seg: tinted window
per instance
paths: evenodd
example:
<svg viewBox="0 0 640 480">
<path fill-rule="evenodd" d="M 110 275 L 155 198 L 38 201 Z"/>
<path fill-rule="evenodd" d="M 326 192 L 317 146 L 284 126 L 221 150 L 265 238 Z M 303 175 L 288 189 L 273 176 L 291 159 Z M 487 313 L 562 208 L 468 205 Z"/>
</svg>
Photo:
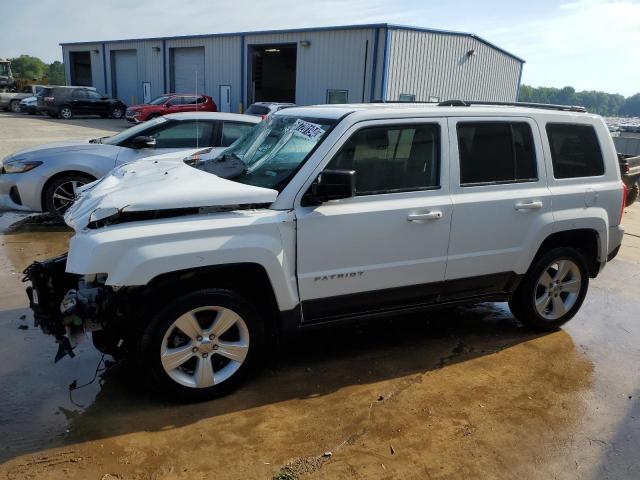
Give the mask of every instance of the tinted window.
<svg viewBox="0 0 640 480">
<path fill-rule="evenodd" d="M 348 90 L 327 90 L 327 104 L 346 104 L 348 101 Z"/>
<path fill-rule="evenodd" d="M 356 170 L 356 195 L 362 195 L 417 190 L 439 186 L 440 140 L 440 130 L 438 124 L 425 124 L 421 125 L 410 125 L 366 128 L 359 131 L 352 136 L 328 165 L 327 169 Z"/>
<path fill-rule="evenodd" d="M 72 96 L 73 99 L 78 100 L 88 99 L 90 97 L 89 96 L 86 90 L 74 90 Z"/>
<path fill-rule="evenodd" d="M 88 95 L 91 99 L 96 100 L 100 100 L 102 99 L 102 95 L 99 93 L 95 91 L 88 91 Z"/>
<path fill-rule="evenodd" d="M 197 97 L 196 102 L 198 104 L 206 103 L 206 101 L 207 101 L 205 97 Z"/>
<path fill-rule="evenodd" d="M 253 104 L 248 108 L 246 112 L 247 114 L 260 115 L 264 115 L 268 114 L 270 110 L 269 109 L 268 107 L 261 106 Z"/>
<path fill-rule="evenodd" d="M 192 148 L 212 146 L 211 141 L 214 122 L 207 122 L 183 121 L 181 122 L 171 122 L 165 127 L 151 134 L 156 140 L 156 148 Z"/>
<path fill-rule="evenodd" d="M 184 96 L 186 97 L 182 97 L 182 103 L 185 104 L 196 104 L 197 97 L 195 96 Z"/>
<path fill-rule="evenodd" d="M 253 127 L 253 124 L 249 124 L 229 122 L 224 122 L 222 129 L 222 133 L 221 146 L 225 147 L 230 145 L 242 136 Z"/>
<path fill-rule="evenodd" d="M 466 122 L 457 124 L 457 130 L 460 159 L 460 183 L 464 186 L 495 183 L 505 183 L 525 181 L 535 181 L 537 177 L 536 159 L 531 129 L 527 123 L 515 122 Z"/>
<path fill-rule="evenodd" d="M 183 98 L 181 97 L 174 97 L 173 99 L 168 102 L 169 107 L 170 106 L 181 105 L 183 104 Z"/>
<path fill-rule="evenodd" d="M 554 178 L 572 178 L 604 175 L 604 164 L 602 154 L 595 130 L 591 125 L 565 124 L 547 124 L 546 129 L 548 136 L 551 151 L 554 174 Z"/>
</svg>

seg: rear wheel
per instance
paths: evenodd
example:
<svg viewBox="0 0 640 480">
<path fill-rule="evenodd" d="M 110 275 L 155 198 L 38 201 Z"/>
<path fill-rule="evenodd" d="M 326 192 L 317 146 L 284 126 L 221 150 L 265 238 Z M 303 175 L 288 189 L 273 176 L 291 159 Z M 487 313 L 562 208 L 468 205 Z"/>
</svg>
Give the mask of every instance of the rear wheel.
<svg viewBox="0 0 640 480">
<path fill-rule="evenodd" d="M 20 101 L 18 100 L 14 100 L 10 102 L 10 111 L 14 113 L 20 113 L 21 111 Z"/>
<path fill-rule="evenodd" d="M 628 190 L 627 197 L 625 201 L 625 206 L 629 206 L 636 202 L 640 193 L 640 186 L 638 182 L 635 182 Z"/>
<path fill-rule="evenodd" d="M 111 111 L 111 116 L 116 119 L 118 119 L 122 118 L 124 114 L 124 110 L 120 107 L 113 107 Z"/>
<path fill-rule="evenodd" d="M 577 312 L 582 304 L 588 289 L 589 277 L 586 263 L 582 255 L 576 249 L 562 247 L 556 248 L 541 256 L 527 274 L 509 303 L 512 312 L 518 320 L 527 325 L 537 329 L 550 330 L 556 329 L 572 318 Z"/>
<path fill-rule="evenodd" d="M 76 174 L 69 174 L 58 178 L 52 181 L 46 188 L 44 195 L 44 201 L 46 209 L 50 214 L 59 219 L 62 219 L 66 211 L 75 199 L 77 190 L 81 186 L 93 181 L 94 179 L 87 176 Z"/>
<path fill-rule="evenodd" d="M 143 334 L 140 344 L 140 351 L 142 363 L 162 390 L 171 396 L 186 400 L 203 400 L 221 396 L 236 388 L 255 364 L 260 352 L 264 336 L 262 322 L 258 313 L 251 303 L 233 291 L 219 289 L 208 289 L 194 292 L 177 298 L 153 318 Z"/>
<path fill-rule="evenodd" d="M 65 105 L 60 108 L 58 116 L 63 119 L 70 119 L 73 117 L 73 113 L 70 107 Z"/>
</svg>

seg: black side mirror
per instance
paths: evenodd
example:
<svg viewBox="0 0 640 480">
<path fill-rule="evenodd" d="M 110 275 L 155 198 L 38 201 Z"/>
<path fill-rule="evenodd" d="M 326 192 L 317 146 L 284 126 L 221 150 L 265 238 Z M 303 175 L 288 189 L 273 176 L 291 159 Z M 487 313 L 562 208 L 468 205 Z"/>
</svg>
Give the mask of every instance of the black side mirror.
<svg viewBox="0 0 640 480">
<path fill-rule="evenodd" d="M 155 138 L 148 136 L 138 136 L 133 139 L 131 143 L 131 147 L 135 149 L 149 148 L 153 148 L 156 146 L 156 142 Z"/>
<path fill-rule="evenodd" d="M 356 172 L 353 170 L 325 170 L 320 174 L 315 182 L 310 187 L 308 191 L 303 198 L 303 206 L 319 205 L 330 200 L 334 200 L 348 198 L 355 196 L 355 178 Z"/>
</svg>

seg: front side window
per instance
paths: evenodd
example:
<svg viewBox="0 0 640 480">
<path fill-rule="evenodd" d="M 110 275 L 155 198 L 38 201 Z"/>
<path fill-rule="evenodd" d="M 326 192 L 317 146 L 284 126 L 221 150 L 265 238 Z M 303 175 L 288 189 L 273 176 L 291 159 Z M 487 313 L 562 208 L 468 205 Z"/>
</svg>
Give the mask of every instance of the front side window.
<svg viewBox="0 0 640 480">
<path fill-rule="evenodd" d="M 535 151 L 531 129 L 528 123 L 522 122 L 462 122 L 457 124 L 457 131 L 460 165 L 460 182 L 462 186 L 471 186 L 502 183 L 511 183 L 533 181 L 537 181 L 537 171 Z"/>
<path fill-rule="evenodd" d="M 88 91 L 88 95 L 91 99 L 96 100 L 101 100 L 103 96 L 99 93 L 95 91 Z"/>
<path fill-rule="evenodd" d="M 171 122 L 164 128 L 158 129 L 150 135 L 156 140 L 156 148 L 194 148 L 211 146 L 214 122 L 179 121 L 181 122 Z"/>
<path fill-rule="evenodd" d="M 89 98 L 88 94 L 86 90 L 74 90 L 72 96 L 73 100 L 84 100 Z"/>
<path fill-rule="evenodd" d="M 546 127 L 551 152 L 554 175 L 557 179 L 599 176 L 604 175 L 604 163 L 602 153 L 595 130 L 591 125 L 549 123 Z"/>
<path fill-rule="evenodd" d="M 168 102 L 168 106 L 172 106 L 181 105 L 183 104 L 183 97 L 174 97 Z"/>
<path fill-rule="evenodd" d="M 126 146 L 129 141 L 138 136 L 150 135 L 150 132 L 156 129 L 160 125 L 169 122 L 168 118 L 160 116 L 134 126 L 133 126 L 115 135 L 108 137 L 100 138 L 100 143 L 113 145 Z"/>
<path fill-rule="evenodd" d="M 224 121 L 222 128 L 221 146 L 225 147 L 229 146 L 248 132 L 255 125 L 246 123 L 232 122 L 228 122 Z"/>
<path fill-rule="evenodd" d="M 417 125 L 401 125 L 365 128 L 355 133 L 343 146 L 326 168 L 332 170 L 356 170 L 356 195 L 369 195 L 435 188 L 439 186 L 440 145 L 440 128 L 438 124 L 421 124 Z"/>
<path fill-rule="evenodd" d="M 242 183 L 281 191 L 304 163 L 315 149 L 326 137 L 337 121 L 331 119 L 290 116 L 277 114 L 269 117 L 258 124 L 221 153 L 209 159 L 203 156 L 201 161 L 193 165 L 194 167 L 213 174 Z"/>
</svg>

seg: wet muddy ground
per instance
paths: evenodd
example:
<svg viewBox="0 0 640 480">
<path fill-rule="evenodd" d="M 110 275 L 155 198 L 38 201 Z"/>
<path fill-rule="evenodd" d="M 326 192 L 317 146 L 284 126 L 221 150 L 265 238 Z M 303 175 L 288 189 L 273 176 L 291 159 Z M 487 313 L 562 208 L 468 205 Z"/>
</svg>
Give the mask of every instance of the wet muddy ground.
<svg viewBox="0 0 640 480">
<path fill-rule="evenodd" d="M 64 252 L 70 233 L 64 228 L 6 212 L 0 218 L 0 396 L 0 478 L 156 479 L 383 478 L 547 478 L 640 479 L 640 210 L 637 205 L 626 211 L 627 234 L 620 254 L 592 284 L 581 312 L 560 331 L 540 335 L 519 327 L 504 304 L 488 304 L 315 332 L 268 351 L 263 368 L 233 395 L 209 403 L 175 405 L 159 398 L 132 364 L 116 366 L 99 374 L 95 382 L 70 394 L 67 386 L 75 380 L 78 385 L 91 381 L 101 358 L 88 341 L 79 346 L 77 357 L 53 363 L 57 345 L 33 326 L 21 280 L 21 270 L 33 260 Z"/>
</svg>

